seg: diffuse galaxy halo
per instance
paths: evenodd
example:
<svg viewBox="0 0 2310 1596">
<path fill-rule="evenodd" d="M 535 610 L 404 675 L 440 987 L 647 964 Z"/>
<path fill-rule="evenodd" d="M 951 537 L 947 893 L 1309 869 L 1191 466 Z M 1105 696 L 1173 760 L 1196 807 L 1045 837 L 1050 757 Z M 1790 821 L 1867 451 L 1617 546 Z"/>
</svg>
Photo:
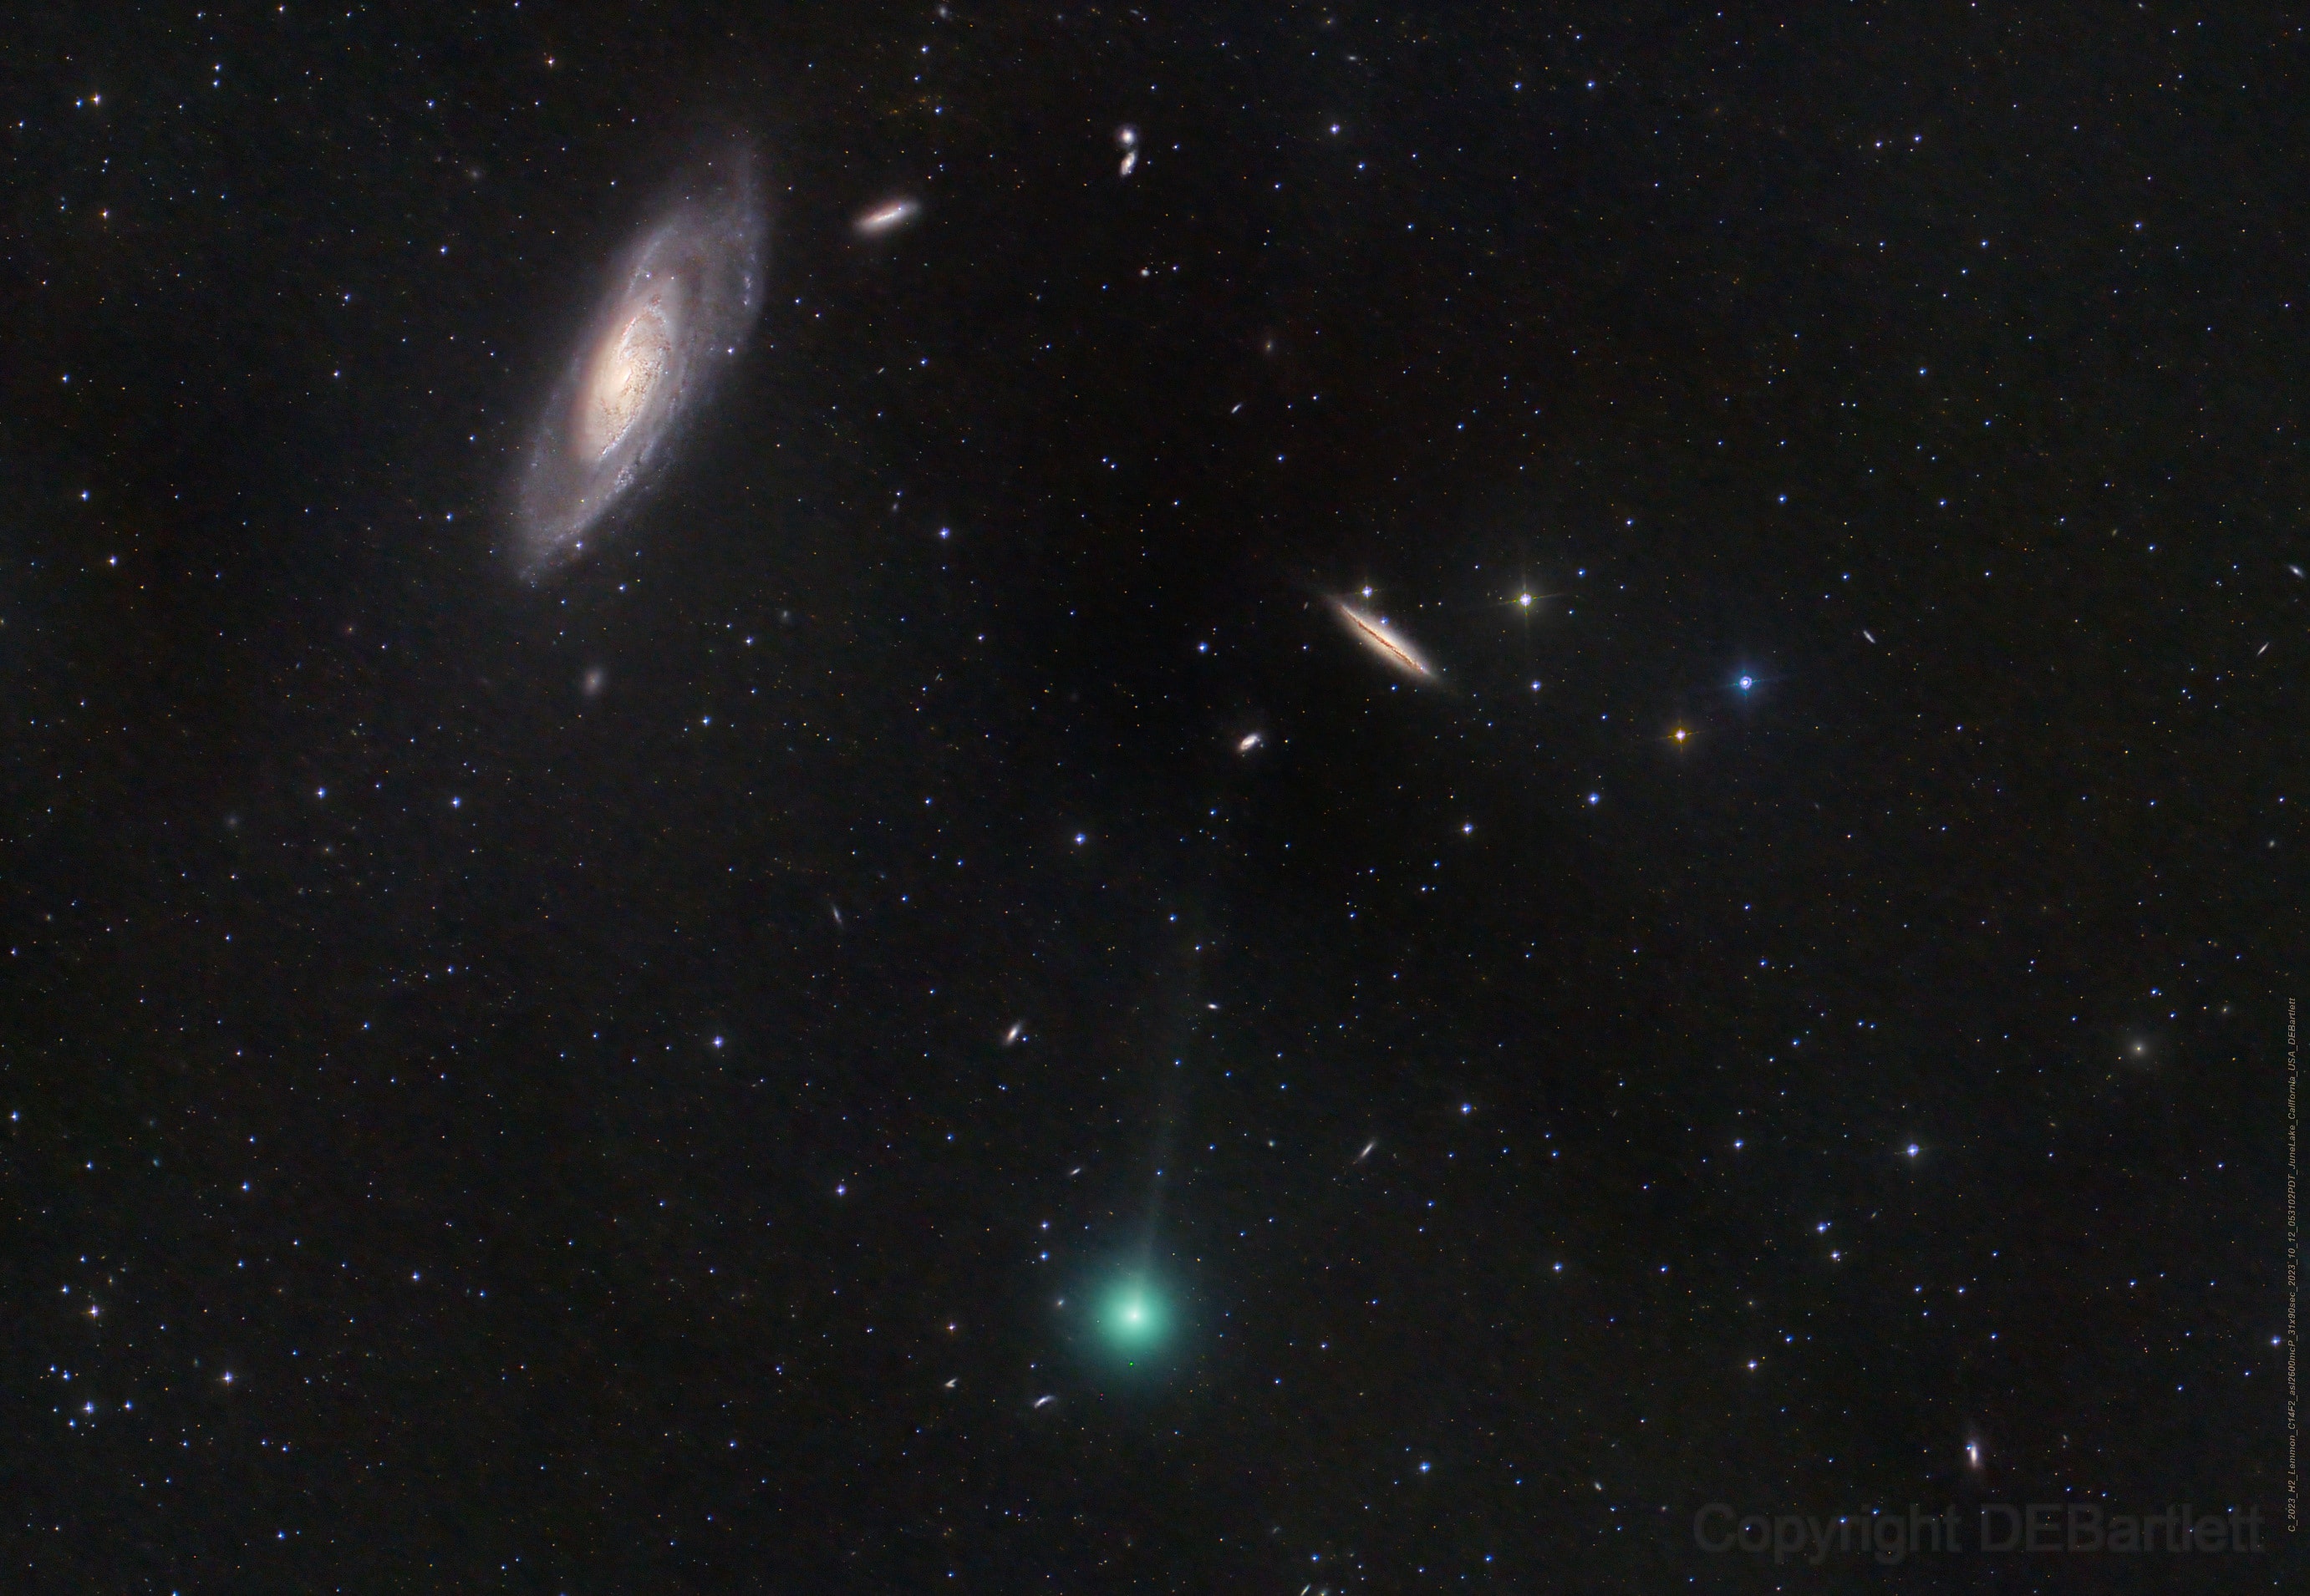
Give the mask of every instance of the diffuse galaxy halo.
<svg viewBox="0 0 2310 1596">
<path fill-rule="evenodd" d="M 685 422 L 704 405 L 720 373 L 742 348 L 762 306 L 768 227 L 751 150 L 735 143 L 700 160 L 641 235 L 615 262 L 600 301 L 537 422 L 514 486 L 513 512 L 517 561 L 525 576 L 536 578 L 580 559 L 615 511 L 630 504 L 670 457 Z"/>
</svg>

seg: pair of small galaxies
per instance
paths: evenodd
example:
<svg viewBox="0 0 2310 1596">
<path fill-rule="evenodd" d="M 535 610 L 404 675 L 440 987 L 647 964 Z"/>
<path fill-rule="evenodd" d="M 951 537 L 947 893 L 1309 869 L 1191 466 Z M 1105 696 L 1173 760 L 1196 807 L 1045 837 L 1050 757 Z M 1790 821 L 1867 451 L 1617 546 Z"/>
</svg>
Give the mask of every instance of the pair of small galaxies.
<svg viewBox="0 0 2310 1596">
<path fill-rule="evenodd" d="M 913 196 L 900 195 L 880 204 L 856 216 L 852 229 L 859 237 L 873 238 L 896 231 L 918 218 L 923 207 Z M 1128 178 L 1135 171 L 1139 159 L 1139 135 L 1135 128 L 1125 125 L 1116 131 L 1116 144 L 1122 153 L 1118 166 L 1118 177 Z"/>
</svg>

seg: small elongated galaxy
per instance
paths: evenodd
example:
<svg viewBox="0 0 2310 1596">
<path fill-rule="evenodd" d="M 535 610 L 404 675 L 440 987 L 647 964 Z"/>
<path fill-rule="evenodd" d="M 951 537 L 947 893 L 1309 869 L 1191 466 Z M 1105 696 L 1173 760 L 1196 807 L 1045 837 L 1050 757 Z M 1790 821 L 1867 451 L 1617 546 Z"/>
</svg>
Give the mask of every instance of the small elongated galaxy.
<svg viewBox="0 0 2310 1596">
<path fill-rule="evenodd" d="M 536 422 L 514 490 L 515 559 L 522 575 L 536 580 L 582 559 L 619 511 L 633 503 L 674 454 L 685 424 L 708 403 L 722 369 L 738 355 L 760 311 L 769 230 L 752 151 L 733 143 L 698 163 L 673 199 L 615 262 L 597 308 Z"/>
</svg>

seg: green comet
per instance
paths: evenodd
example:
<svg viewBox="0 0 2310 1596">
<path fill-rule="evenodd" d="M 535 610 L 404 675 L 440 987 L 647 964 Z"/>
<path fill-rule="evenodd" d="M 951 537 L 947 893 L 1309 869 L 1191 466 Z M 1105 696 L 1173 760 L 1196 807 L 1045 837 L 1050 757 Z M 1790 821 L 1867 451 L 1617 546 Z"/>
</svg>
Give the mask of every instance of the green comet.
<svg viewBox="0 0 2310 1596">
<path fill-rule="evenodd" d="M 1164 1340 L 1168 1316 L 1160 1297 L 1142 1280 L 1132 1279 L 1120 1284 L 1107 1298 L 1101 1316 L 1102 1327 L 1109 1341 L 1130 1360 L 1151 1351 Z"/>
</svg>

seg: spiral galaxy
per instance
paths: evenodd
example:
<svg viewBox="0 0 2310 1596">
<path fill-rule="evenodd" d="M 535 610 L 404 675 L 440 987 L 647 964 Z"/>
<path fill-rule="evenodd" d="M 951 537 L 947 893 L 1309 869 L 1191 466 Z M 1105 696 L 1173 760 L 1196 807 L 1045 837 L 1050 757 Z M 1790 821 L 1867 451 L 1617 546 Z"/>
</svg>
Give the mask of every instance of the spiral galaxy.
<svg viewBox="0 0 2310 1596">
<path fill-rule="evenodd" d="M 750 152 L 739 146 L 700 163 L 692 179 L 614 265 L 604 297 L 535 426 L 513 494 L 517 558 L 525 575 L 535 578 L 583 557 L 592 535 L 665 464 L 685 421 L 704 405 L 722 369 L 736 355 L 761 308 L 768 223 Z"/>
<path fill-rule="evenodd" d="M 1385 619 L 1376 618 L 1337 598 L 1331 600 L 1332 606 L 1350 635 L 1394 669 L 1418 681 L 1433 681 L 1437 675 L 1433 668 L 1404 638 L 1391 628 Z"/>
</svg>

